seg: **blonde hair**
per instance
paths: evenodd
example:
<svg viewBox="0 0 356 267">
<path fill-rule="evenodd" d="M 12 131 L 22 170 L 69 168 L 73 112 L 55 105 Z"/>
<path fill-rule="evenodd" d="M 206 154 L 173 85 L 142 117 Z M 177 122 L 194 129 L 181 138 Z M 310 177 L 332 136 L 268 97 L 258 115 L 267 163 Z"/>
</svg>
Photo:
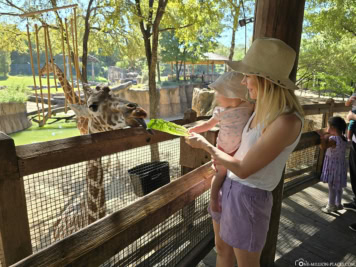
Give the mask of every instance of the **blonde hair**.
<svg viewBox="0 0 356 267">
<path fill-rule="evenodd" d="M 295 112 L 297 112 L 300 116 L 304 117 L 304 112 L 293 90 L 283 88 L 262 77 L 257 76 L 253 76 L 257 84 L 258 89 L 256 107 L 256 120 L 257 124 L 261 123 L 265 129 L 278 117 L 283 114 L 289 114 Z"/>
</svg>

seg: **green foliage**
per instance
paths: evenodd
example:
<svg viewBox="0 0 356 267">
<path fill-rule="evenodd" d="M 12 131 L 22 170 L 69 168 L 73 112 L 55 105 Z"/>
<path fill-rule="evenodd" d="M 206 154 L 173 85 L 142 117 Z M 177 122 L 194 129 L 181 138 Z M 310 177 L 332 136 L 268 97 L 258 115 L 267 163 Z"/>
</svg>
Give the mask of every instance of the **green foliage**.
<svg viewBox="0 0 356 267">
<path fill-rule="evenodd" d="M 355 1 L 325 0 L 313 0 L 307 6 L 305 16 L 306 20 L 305 25 L 305 34 L 302 40 L 299 58 L 298 75 L 299 83 L 303 83 L 303 87 L 307 87 L 319 91 L 331 91 L 337 94 L 349 93 L 355 89 L 350 86 L 356 81 L 356 31 L 355 34 L 350 26 L 356 22 L 356 14 L 355 16 L 356 5 Z"/>
<path fill-rule="evenodd" d="M 28 89 L 24 86 L 18 86 L 20 85 L 15 86 L 11 85 L 13 86 L 8 86 L 7 88 L 0 90 L 0 103 L 10 103 L 15 102 L 20 103 L 24 103 L 28 100 L 27 99 L 29 93 L 29 89 Z"/>
<path fill-rule="evenodd" d="M 6 77 L 10 69 L 10 65 L 11 61 L 10 54 L 9 52 L 3 51 L 0 50 L 0 77 Z"/>
<path fill-rule="evenodd" d="M 17 50 L 20 51 L 25 51 L 27 48 L 26 42 L 27 38 L 26 33 L 22 31 L 19 29 L 19 25 L 15 24 L 10 24 L 2 22 L 0 25 L 0 51 L 5 51 L 9 52 Z M 1 5 L 0 8 L 1 10 Z"/>
</svg>

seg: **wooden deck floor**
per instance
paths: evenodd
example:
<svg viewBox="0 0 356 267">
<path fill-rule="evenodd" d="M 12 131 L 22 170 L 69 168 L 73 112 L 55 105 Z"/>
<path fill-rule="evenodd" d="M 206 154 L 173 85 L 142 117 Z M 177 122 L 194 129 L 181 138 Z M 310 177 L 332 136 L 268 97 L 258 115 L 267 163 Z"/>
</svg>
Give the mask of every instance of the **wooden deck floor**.
<svg viewBox="0 0 356 267">
<path fill-rule="evenodd" d="M 339 212 L 331 214 L 325 214 L 319 209 L 328 203 L 328 186 L 323 183 L 319 183 L 283 200 L 277 247 L 275 266 L 279 267 L 298 266 L 295 261 L 302 260 L 315 264 L 308 266 L 356 266 L 356 232 L 349 230 L 349 224 L 356 223 L 356 212 L 343 210 Z M 213 249 L 198 266 L 201 267 L 205 266 L 210 267 L 215 266 L 215 252 Z M 351 201 L 352 194 L 350 182 L 344 191 L 343 202 L 347 202 Z M 330 264 L 335 262 L 335 265 Z"/>
</svg>

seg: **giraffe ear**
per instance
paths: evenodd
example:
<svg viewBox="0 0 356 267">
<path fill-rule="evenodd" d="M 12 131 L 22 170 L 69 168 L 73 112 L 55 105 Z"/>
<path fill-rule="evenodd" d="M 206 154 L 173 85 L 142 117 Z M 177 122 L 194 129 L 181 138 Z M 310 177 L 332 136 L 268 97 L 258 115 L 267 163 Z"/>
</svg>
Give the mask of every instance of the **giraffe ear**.
<svg viewBox="0 0 356 267">
<path fill-rule="evenodd" d="M 89 118 L 90 116 L 89 111 L 86 105 L 70 104 L 69 103 L 70 108 L 74 111 L 77 117 L 85 117 Z"/>
</svg>

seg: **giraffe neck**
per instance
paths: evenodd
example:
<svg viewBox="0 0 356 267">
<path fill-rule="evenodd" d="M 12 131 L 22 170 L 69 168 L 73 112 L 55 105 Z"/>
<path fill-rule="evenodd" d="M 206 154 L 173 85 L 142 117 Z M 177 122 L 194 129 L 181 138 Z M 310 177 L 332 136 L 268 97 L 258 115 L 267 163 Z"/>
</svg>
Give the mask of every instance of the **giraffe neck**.
<svg viewBox="0 0 356 267">
<path fill-rule="evenodd" d="M 97 158 L 99 159 L 89 161 L 87 167 L 88 168 L 87 173 L 87 184 L 88 188 L 87 193 L 88 221 L 89 224 L 105 216 L 106 212 L 105 198 L 104 181 L 103 168 L 101 158 Z"/>
<path fill-rule="evenodd" d="M 65 94 L 65 96 L 68 102 L 71 104 L 79 103 L 79 98 L 77 94 L 74 91 L 72 87 L 68 81 L 65 77 L 64 73 L 62 71 L 59 67 L 55 65 L 55 69 L 56 75 L 58 78 Z"/>
</svg>

